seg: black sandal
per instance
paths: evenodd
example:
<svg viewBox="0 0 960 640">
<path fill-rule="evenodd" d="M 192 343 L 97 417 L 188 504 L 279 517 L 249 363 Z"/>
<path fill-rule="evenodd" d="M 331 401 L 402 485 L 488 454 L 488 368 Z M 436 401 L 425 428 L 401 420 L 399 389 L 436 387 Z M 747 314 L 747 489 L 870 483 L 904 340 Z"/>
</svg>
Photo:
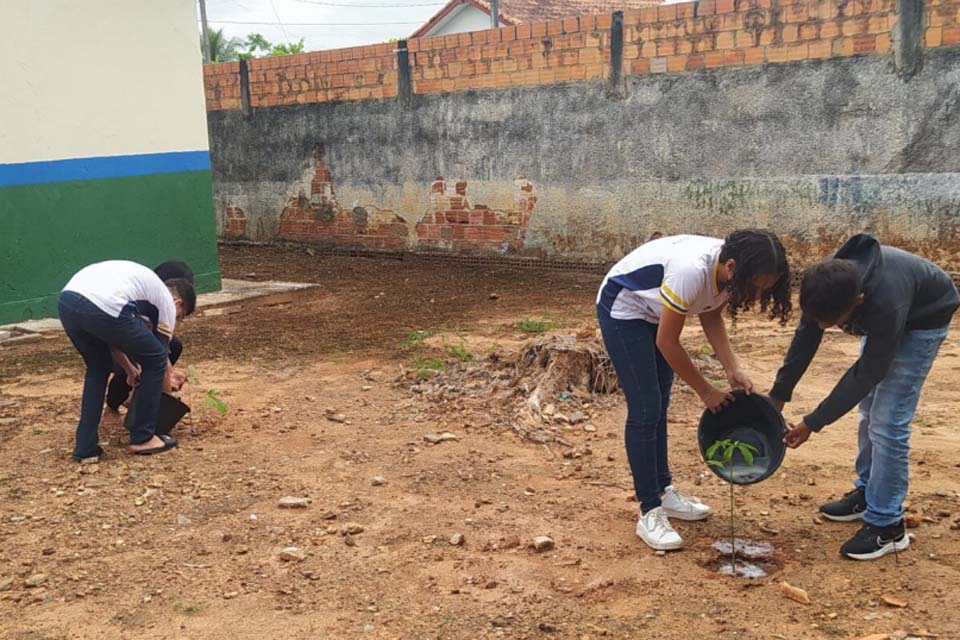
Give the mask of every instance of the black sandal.
<svg viewBox="0 0 960 640">
<path fill-rule="evenodd" d="M 164 443 L 163 447 L 141 450 L 133 452 L 136 455 L 151 455 L 167 451 L 177 446 L 177 440 L 171 436 L 167 435 L 157 435 Z"/>
</svg>

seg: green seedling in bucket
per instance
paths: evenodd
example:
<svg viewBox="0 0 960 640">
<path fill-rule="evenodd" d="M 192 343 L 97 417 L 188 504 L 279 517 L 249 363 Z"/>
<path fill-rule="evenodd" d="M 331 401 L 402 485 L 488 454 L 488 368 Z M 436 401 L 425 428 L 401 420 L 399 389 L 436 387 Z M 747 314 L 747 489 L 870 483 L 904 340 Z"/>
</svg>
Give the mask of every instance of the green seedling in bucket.
<svg viewBox="0 0 960 640">
<path fill-rule="evenodd" d="M 708 447 L 705 453 L 706 463 L 711 466 L 726 470 L 726 478 L 730 488 L 730 529 L 732 574 L 736 576 L 736 547 L 734 514 L 735 510 L 734 495 L 734 454 L 738 452 L 745 463 L 749 466 L 753 466 L 754 454 L 758 453 L 758 449 L 744 442 L 727 439 L 723 439 L 715 442 Z"/>
</svg>

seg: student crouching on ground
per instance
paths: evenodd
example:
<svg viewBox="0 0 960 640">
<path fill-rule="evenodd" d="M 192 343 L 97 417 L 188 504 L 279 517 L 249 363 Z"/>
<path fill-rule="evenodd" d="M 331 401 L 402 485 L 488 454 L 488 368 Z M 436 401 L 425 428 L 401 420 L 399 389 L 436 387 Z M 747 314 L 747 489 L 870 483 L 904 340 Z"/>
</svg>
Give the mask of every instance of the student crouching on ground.
<svg viewBox="0 0 960 640">
<path fill-rule="evenodd" d="M 177 322 L 195 311 L 196 297 L 192 284 L 182 279 L 174 279 L 165 283 L 149 268 L 130 261 L 114 260 L 90 265 L 76 273 L 63 289 L 59 301 L 59 317 L 69 338 L 84 360 L 86 368 L 80 414 L 73 457 L 80 460 L 101 455 L 98 430 L 108 380 L 115 358 L 128 373 L 136 371 L 134 363 L 140 367 L 136 422 L 130 428 L 130 452 L 141 456 L 171 450 L 177 443 L 171 436 L 156 436 L 161 392 L 177 389 L 186 377 L 173 369 L 168 360 L 168 346 Z"/>
<path fill-rule="evenodd" d="M 121 427 L 119 407 L 128 400 L 132 390 L 139 382 L 139 371 L 136 367 L 131 371 L 126 370 L 119 362 L 115 362 L 113 372 L 108 385 L 106 397 L 106 404 L 100 423 L 100 427 L 109 432 L 117 432 Z M 194 285 L 194 272 L 184 261 L 167 261 L 157 266 L 154 271 L 161 280 L 165 282 L 177 279 L 183 279 Z M 175 366 L 183 351 L 183 345 L 181 339 L 175 335 L 170 338 L 168 351 L 170 364 Z M 162 340 L 162 334 L 158 334 L 154 325 L 154 331 Z"/>
</svg>

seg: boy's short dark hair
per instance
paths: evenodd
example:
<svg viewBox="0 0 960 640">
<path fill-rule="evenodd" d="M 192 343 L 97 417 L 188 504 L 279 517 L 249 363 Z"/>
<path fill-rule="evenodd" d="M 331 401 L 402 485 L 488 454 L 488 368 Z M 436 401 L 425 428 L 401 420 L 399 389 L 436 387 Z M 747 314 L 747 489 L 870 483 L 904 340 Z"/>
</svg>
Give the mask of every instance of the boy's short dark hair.
<svg viewBox="0 0 960 640">
<path fill-rule="evenodd" d="M 174 278 L 165 281 L 165 285 L 170 289 L 176 292 L 183 304 L 183 313 L 184 317 L 191 315 L 194 311 L 196 307 L 196 294 L 192 283 L 183 278 Z"/>
<path fill-rule="evenodd" d="M 159 278 L 164 282 L 174 279 L 183 279 L 192 284 L 194 283 L 194 273 L 187 263 L 180 261 L 166 261 L 157 266 L 154 271 Z"/>
<path fill-rule="evenodd" d="M 805 315 L 817 321 L 830 322 L 836 320 L 853 307 L 860 292 L 860 273 L 852 261 L 841 259 L 831 259 L 808 268 L 803 274 L 800 293 L 800 303 L 802 311 Z"/>
</svg>

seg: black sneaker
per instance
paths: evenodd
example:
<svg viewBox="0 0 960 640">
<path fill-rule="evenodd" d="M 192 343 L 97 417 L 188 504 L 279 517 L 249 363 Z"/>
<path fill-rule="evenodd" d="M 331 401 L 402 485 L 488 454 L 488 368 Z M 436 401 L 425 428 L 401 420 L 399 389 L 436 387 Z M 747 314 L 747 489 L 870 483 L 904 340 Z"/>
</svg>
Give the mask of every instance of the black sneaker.
<svg viewBox="0 0 960 640">
<path fill-rule="evenodd" d="M 867 507 L 864 490 L 857 488 L 846 494 L 838 500 L 821 505 L 819 509 L 820 513 L 826 518 L 833 521 L 844 522 L 859 520 L 863 518 L 863 513 Z"/>
<path fill-rule="evenodd" d="M 885 527 L 878 527 L 865 523 L 857 533 L 841 547 L 840 552 L 844 557 L 857 560 L 871 560 L 876 559 L 895 551 L 899 552 L 909 548 L 910 537 L 906 534 L 903 519 L 899 523 Z"/>
</svg>

